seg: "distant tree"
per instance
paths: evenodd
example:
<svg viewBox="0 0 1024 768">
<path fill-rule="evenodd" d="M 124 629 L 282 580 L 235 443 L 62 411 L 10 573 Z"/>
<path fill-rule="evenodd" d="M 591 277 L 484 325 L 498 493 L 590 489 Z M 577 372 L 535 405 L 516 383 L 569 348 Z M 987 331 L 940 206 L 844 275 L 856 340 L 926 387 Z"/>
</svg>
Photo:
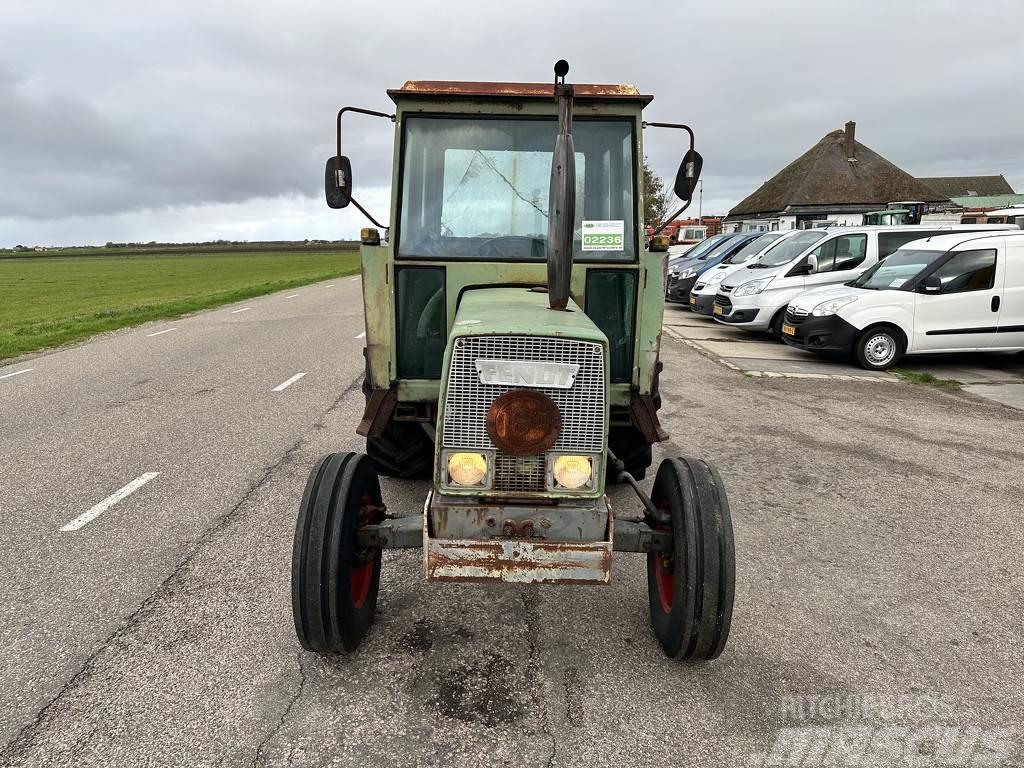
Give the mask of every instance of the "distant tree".
<svg viewBox="0 0 1024 768">
<path fill-rule="evenodd" d="M 644 206 L 644 214 L 645 226 L 653 226 L 662 223 L 668 212 L 669 200 L 669 194 L 662 179 L 657 176 L 649 167 L 647 158 L 644 156 L 641 167 L 643 182 Z"/>
</svg>

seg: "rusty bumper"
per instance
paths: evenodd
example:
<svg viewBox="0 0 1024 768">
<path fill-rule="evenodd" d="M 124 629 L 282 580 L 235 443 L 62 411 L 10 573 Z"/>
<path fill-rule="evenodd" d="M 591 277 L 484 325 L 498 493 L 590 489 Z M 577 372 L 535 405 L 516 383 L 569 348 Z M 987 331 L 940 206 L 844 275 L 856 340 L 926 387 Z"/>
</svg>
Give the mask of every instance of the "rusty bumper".
<svg viewBox="0 0 1024 768">
<path fill-rule="evenodd" d="M 423 537 L 425 571 L 427 580 L 444 581 L 488 581 L 518 583 L 585 584 L 604 584 L 609 582 L 613 545 L 614 518 L 609 514 L 606 540 L 590 542 L 565 542 L 518 538 L 433 538 L 430 529 L 430 508 L 435 494 L 431 490 L 425 503 Z M 600 501 L 607 506 L 607 499 Z"/>
</svg>

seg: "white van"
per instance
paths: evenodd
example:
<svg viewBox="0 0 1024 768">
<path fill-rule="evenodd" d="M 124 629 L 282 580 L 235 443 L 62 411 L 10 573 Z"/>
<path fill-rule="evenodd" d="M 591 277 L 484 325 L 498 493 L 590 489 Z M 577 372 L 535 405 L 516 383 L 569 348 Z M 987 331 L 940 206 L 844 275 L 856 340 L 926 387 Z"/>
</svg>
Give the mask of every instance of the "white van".
<svg viewBox="0 0 1024 768">
<path fill-rule="evenodd" d="M 777 231 L 767 232 L 750 241 L 738 251 L 715 266 L 700 273 L 690 293 L 689 305 L 692 312 L 703 315 L 712 316 L 715 297 L 720 283 L 732 272 L 756 260 L 780 240 L 792 237 L 798 234 L 798 229 L 781 232 Z"/>
<path fill-rule="evenodd" d="M 1024 350 L 1024 232 L 1016 231 L 948 234 L 911 242 L 848 283 L 805 292 L 789 305 L 783 325 L 783 339 L 792 346 L 814 352 L 852 355 L 862 367 L 876 371 L 891 367 L 905 354 Z"/>
<path fill-rule="evenodd" d="M 908 242 L 928 236 L 952 232 L 971 232 L 1018 229 L 1015 225 L 914 225 L 896 226 L 843 227 L 804 231 L 793 237 L 780 241 L 753 263 L 728 275 L 721 283 L 712 310 L 714 319 L 721 323 L 750 330 L 770 331 L 781 341 L 783 317 L 790 301 L 806 290 L 849 281 Z"/>
</svg>

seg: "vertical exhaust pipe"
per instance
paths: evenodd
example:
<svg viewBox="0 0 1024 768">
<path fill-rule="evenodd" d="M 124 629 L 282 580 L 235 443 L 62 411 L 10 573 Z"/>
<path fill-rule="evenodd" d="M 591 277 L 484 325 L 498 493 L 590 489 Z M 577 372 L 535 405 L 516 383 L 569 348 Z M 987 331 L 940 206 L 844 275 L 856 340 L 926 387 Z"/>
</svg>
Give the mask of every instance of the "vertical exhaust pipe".
<svg viewBox="0 0 1024 768">
<path fill-rule="evenodd" d="M 558 101 L 559 121 L 552 163 L 549 189 L 547 259 L 549 306 L 555 310 L 566 310 L 570 293 L 570 282 L 573 257 L 573 242 L 575 219 L 575 161 L 572 125 L 573 87 L 563 82 L 570 67 L 565 60 L 559 60 L 554 67 L 555 77 L 554 94 Z"/>
</svg>

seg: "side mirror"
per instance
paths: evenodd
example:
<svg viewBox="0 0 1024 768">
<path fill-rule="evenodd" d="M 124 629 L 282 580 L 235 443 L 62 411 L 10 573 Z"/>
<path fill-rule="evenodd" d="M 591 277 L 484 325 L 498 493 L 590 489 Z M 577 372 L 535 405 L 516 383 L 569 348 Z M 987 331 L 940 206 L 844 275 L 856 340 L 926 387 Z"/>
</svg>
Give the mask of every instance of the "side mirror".
<svg viewBox="0 0 1024 768">
<path fill-rule="evenodd" d="M 673 189 L 677 197 L 685 203 L 691 200 L 702 170 L 703 161 L 702 156 L 695 150 L 691 149 L 686 152 L 678 170 Z"/>
<path fill-rule="evenodd" d="M 347 207 L 351 201 L 352 183 L 351 165 L 348 156 L 340 156 L 340 164 L 338 156 L 331 156 L 327 161 L 325 171 L 325 193 L 327 205 L 333 209 L 341 209 Z"/>
<path fill-rule="evenodd" d="M 809 275 L 814 274 L 818 271 L 818 261 L 816 255 L 812 254 L 807 257 L 806 275 L 807 273 Z"/>
<path fill-rule="evenodd" d="M 918 284 L 918 291 L 922 293 L 931 294 L 936 294 L 941 293 L 942 289 L 941 279 L 935 275 L 928 275 L 922 282 Z"/>
</svg>

